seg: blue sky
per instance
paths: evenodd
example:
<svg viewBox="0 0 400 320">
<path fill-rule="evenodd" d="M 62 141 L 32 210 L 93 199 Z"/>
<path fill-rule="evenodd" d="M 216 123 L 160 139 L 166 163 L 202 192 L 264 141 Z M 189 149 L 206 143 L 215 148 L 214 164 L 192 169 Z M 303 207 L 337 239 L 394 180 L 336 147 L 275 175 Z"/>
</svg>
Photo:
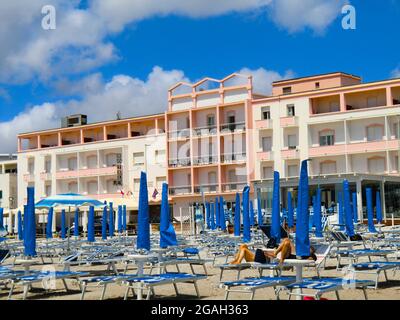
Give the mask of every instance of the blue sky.
<svg viewBox="0 0 400 320">
<path fill-rule="evenodd" d="M 164 1 L 161 9 L 159 0 L 129 0 L 123 0 L 107 8 L 109 0 L 102 0 L 104 7 L 88 2 L 58 0 L 46 1 L 37 0 L 37 6 L 32 6 L 32 17 L 26 25 L 18 26 L 13 37 L 0 34 L 3 45 L 0 51 L 0 133 L 9 143 L 1 151 L 12 151 L 16 133 L 57 126 L 59 117 L 69 112 L 82 111 L 89 114 L 89 120 L 103 120 L 122 110 L 123 116 L 133 116 L 141 113 L 147 104 L 152 111 L 163 112 L 166 104 L 166 89 L 175 81 L 184 80 L 195 81 L 205 76 L 220 78 L 243 69 L 255 72 L 258 85 L 268 92 L 271 81 L 292 76 L 300 76 L 337 71 L 344 71 L 362 76 L 364 81 L 374 81 L 400 75 L 400 44 L 398 38 L 400 11 L 400 1 L 353 0 L 351 4 L 357 9 L 357 30 L 343 30 L 341 26 L 342 15 L 339 9 L 347 2 L 339 0 L 250 0 L 248 7 L 238 0 L 222 1 L 210 9 L 215 1 L 186 0 L 184 6 L 177 0 Z M 34 30 L 42 17 L 37 11 L 42 3 L 54 3 L 57 10 L 57 31 Z M 3 30 L 13 28 L 14 19 L 0 23 Z M 0 3 L 0 11 L 16 10 Z M 48 52 L 41 46 L 44 41 L 48 47 Z M 79 15 L 79 28 L 74 22 Z"/>
</svg>

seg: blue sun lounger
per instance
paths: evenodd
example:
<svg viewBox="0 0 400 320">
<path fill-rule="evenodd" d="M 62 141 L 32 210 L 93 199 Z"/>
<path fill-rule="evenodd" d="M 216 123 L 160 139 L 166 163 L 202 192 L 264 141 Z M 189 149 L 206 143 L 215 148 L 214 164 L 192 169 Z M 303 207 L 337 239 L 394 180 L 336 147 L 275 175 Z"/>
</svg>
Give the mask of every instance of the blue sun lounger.
<svg viewBox="0 0 400 320">
<path fill-rule="evenodd" d="M 131 275 L 107 275 L 103 276 L 100 276 L 81 279 L 80 278 L 81 296 L 80 300 L 84 300 L 84 297 L 86 293 L 88 287 L 92 287 L 97 288 L 101 287 L 102 289 L 100 300 L 104 300 L 105 294 L 108 286 L 114 284 L 121 284 L 123 280 L 128 279 L 134 277 Z"/>
<path fill-rule="evenodd" d="M 339 291 L 346 289 L 361 289 L 363 292 L 365 300 L 368 300 L 366 289 L 368 287 L 374 282 L 366 280 L 348 280 L 340 278 L 311 278 L 309 279 L 303 279 L 300 283 L 298 282 L 293 283 L 286 286 L 286 289 L 289 290 L 289 300 L 293 296 L 311 296 L 318 300 L 320 299 L 323 294 L 331 292 L 335 293 L 337 299 L 340 300 Z M 300 292 L 298 292 L 294 289 L 300 289 Z"/>
<path fill-rule="evenodd" d="M 359 258 L 364 257 L 368 257 L 370 263 L 371 261 L 371 257 L 382 257 L 386 259 L 387 262 L 387 256 L 394 253 L 396 251 L 394 250 L 389 250 L 369 249 L 358 249 L 354 250 L 344 250 L 338 251 L 336 252 L 337 258 L 337 270 L 340 266 L 341 259 L 346 258 L 350 259 L 352 265 L 353 264 L 357 262 Z"/>
<path fill-rule="evenodd" d="M 61 271 L 45 271 L 37 272 L 33 271 L 33 272 L 27 275 L 23 275 L 15 277 L 10 280 L 11 285 L 9 295 L 10 300 L 14 292 L 15 287 L 22 286 L 24 290 L 23 295 L 23 301 L 27 298 L 28 293 L 33 284 L 38 283 L 46 283 L 46 281 L 52 281 L 61 280 L 66 290 L 69 291 L 69 289 L 65 281 L 70 279 L 75 280 L 79 282 L 79 278 L 88 275 L 88 273 L 81 272 Z"/>
<path fill-rule="evenodd" d="M 167 273 L 163 274 L 144 276 L 136 276 L 123 280 L 123 284 L 126 285 L 126 292 L 123 300 L 127 300 L 130 290 L 134 296 L 134 290 L 136 289 L 138 293 L 136 299 L 141 300 L 144 289 L 148 291 L 147 296 L 148 301 L 153 293 L 154 295 L 154 287 L 162 285 L 172 284 L 174 287 L 176 295 L 179 295 L 177 284 L 182 283 L 189 283 L 193 284 L 198 298 L 200 297 L 200 295 L 196 281 L 205 279 L 208 277 L 201 275 L 197 275 L 182 273 Z"/>
<path fill-rule="evenodd" d="M 247 293 L 251 295 L 251 299 L 253 301 L 256 290 L 267 288 L 273 288 L 277 299 L 279 299 L 279 291 L 277 287 L 285 286 L 295 282 L 297 278 L 293 277 L 256 277 L 254 278 L 246 278 L 241 280 L 224 282 L 220 284 L 221 288 L 225 289 L 225 300 L 228 300 L 229 295 L 231 292 L 242 293 Z"/>
<path fill-rule="evenodd" d="M 358 274 L 370 274 L 375 275 L 375 282 L 374 289 L 378 289 L 378 284 L 380 273 L 383 272 L 385 277 L 385 280 L 388 281 L 387 272 L 389 270 L 393 270 L 394 274 L 399 268 L 400 270 L 400 262 L 396 262 L 381 261 L 377 262 L 359 263 L 351 265 L 354 269 L 353 273 Z"/>
</svg>

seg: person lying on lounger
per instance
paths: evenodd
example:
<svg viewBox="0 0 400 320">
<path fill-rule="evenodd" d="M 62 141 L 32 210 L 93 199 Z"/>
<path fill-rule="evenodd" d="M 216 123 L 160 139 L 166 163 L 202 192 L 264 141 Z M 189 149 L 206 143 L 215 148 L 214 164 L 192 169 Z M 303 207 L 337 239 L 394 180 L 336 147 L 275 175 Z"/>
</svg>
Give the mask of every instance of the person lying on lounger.
<svg viewBox="0 0 400 320">
<path fill-rule="evenodd" d="M 273 251 L 268 251 L 257 249 L 255 253 L 249 250 L 248 246 L 245 244 L 240 245 L 238 253 L 235 256 L 234 260 L 229 263 L 232 264 L 240 264 L 244 258 L 246 262 L 252 262 L 265 263 L 275 258 L 278 258 L 278 254 L 280 254 L 279 260 L 282 265 L 285 259 L 296 259 L 295 248 L 291 241 L 287 238 L 283 239 L 278 248 Z M 310 249 L 310 255 L 307 257 L 301 257 L 304 259 L 312 260 L 316 261 L 315 248 L 311 246 Z"/>
</svg>

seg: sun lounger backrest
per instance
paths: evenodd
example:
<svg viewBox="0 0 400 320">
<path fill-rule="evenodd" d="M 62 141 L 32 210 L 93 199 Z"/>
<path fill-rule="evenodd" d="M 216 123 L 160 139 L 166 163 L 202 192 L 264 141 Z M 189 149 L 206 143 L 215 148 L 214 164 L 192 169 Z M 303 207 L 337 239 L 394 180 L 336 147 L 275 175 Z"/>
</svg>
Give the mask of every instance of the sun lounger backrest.
<svg viewBox="0 0 400 320">
<path fill-rule="evenodd" d="M 322 263 L 327 257 L 330 251 L 331 247 L 330 245 L 317 245 L 319 246 L 315 246 L 316 251 L 315 255 L 316 254 L 317 259 L 315 262 L 316 265 L 318 265 Z"/>
</svg>

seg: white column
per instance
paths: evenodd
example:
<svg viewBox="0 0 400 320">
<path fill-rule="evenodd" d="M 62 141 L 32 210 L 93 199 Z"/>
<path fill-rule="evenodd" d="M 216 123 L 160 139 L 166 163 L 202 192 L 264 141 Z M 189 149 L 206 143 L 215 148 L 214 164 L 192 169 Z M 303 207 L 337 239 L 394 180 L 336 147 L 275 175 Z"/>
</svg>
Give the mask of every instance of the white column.
<svg viewBox="0 0 400 320">
<path fill-rule="evenodd" d="M 13 215 L 11 209 L 9 209 L 8 224 L 8 233 L 10 233 L 11 234 L 13 230 Z"/>
<path fill-rule="evenodd" d="M 362 196 L 362 183 L 361 179 L 358 179 L 356 182 L 357 203 L 358 215 L 358 220 L 362 222 L 364 217 L 363 216 L 363 212 L 362 207 L 363 209 Z"/>
<path fill-rule="evenodd" d="M 119 223 L 118 207 L 117 207 L 115 211 L 114 218 L 115 216 L 114 222 L 115 220 L 114 225 L 114 230 L 117 231 L 118 231 L 118 221 Z"/>
<path fill-rule="evenodd" d="M 52 225 L 52 232 L 54 233 L 56 232 L 57 218 L 56 210 L 54 208 L 53 210 Z"/>
<path fill-rule="evenodd" d="M 16 211 L 16 214 L 14 216 L 14 228 L 13 233 L 16 234 L 18 233 L 18 211 Z"/>
<path fill-rule="evenodd" d="M 87 211 L 84 211 L 83 214 L 82 223 L 83 227 L 83 231 L 86 232 L 88 231 L 88 215 Z"/>
</svg>

